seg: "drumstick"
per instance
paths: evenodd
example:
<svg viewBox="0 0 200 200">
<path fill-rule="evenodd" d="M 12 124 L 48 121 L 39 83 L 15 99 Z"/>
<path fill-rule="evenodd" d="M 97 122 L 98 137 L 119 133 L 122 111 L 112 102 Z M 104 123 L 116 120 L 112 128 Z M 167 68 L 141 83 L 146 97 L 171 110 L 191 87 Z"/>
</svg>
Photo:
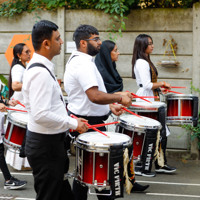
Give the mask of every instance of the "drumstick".
<svg viewBox="0 0 200 200">
<path fill-rule="evenodd" d="M 19 104 L 23 107 L 25 108 L 25 104 L 24 106 L 20 101 L 16 100 L 18 104 Z M 12 100 L 15 100 L 13 97 Z"/>
<path fill-rule="evenodd" d="M 139 97 L 133 96 L 133 98 L 160 98 L 157 96 L 137 96 Z"/>
<path fill-rule="evenodd" d="M 184 94 L 179 92 L 168 90 L 166 89 L 166 91 L 173 93 L 180 94 Z"/>
<path fill-rule="evenodd" d="M 132 95 L 141 99 L 148 102 L 149 103 L 153 103 L 151 101 L 147 100 L 144 98 L 137 95 L 133 93 L 131 93 Z"/>
<path fill-rule="evenodd" d="M 4 107 L 8 110 L 12 110 L 22 112 L 26 112 L 28 111 L 16 109 L 7 107 Z"/>
<path fill-rule="evenodd" d="M 88 127 L 89 128 L 90 127 L 94 130 L 100 133 L 109 138 L 110 137 L 101 131 L 95 128 L 96 127 L 91 127 L 91 125 L 86 122 L 84 122 Z M 77 119 L 79 117 L 74 116 L 76 115 L 71 114 L 70 116 L 73 118 Z"/>
<path fill-rule="evenodd" d="M 186 89 L 188 87 L 183 87 L 175 86 L 171 86 L 171 88 L 182 88 Z M 162 88 L 165 88 L 163 85 Z"/>
<path fill-rule="evenodd" d="M 129 113 L 138 117 L 142 118 L 142 116 L 138 115 L 135 113 L 123 107 L 122 109 L 126 111 L 126 112 L 130 112 Z M 116 105 L 118 104 L 114 103 L 112 104 Z"/>
<path fill-rule="evenodd" d="M 116 124 L 120 123 L 120 121 L 114 121 L 116 122 L 105 123 L 93 125 L 91 125 L 87 128 L 96 127 L 94 128 L 108 125 Z"/>
</svg>

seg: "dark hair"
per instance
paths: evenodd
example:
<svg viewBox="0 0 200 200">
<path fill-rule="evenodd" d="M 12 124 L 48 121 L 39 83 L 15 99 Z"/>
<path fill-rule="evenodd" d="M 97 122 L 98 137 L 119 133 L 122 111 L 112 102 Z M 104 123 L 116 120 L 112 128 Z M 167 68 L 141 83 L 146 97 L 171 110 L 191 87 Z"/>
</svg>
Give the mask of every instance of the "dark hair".
<svg viewBox="0 0 200 200">
<path fill-rule="evenodd" d="M 157 75 L 157 71 L 154 65 L 151 61 L 150 59 L 150 55 L 146 56 L 145 51 L 147 49 L 148 45 L 148 39 L 149 37 L 152 41 L 153 43 L 153 40 L 151 36 L 146 34 L 141 34 L 136 37 L 133 49 L 132 64 L 132 77 L 135 78 L 134 69 L 134 65 L 135 67 L 136 60 L 140 58 L 145 60 L 153 67 L 156 72 Z"/>
<path fill-rule="evenodd" d="M 92 35 L 97 34 L 95 35 L 99 35 L 98 30 L 94 27 L 93 26 L 84 24 L 85 25 L 80 25 L 75 31 L 73 35 L 73 40 L 75 41 L 77 49 L 81 48 L 80 47 L 80 41 L 86 39 L 90 38 L 91 36 Z"/>
<path fill-rule="evenodd" d="M 11 65 L 9 77 L 9 84 L 8 82 L 9 90 L 9 99 L 13 94 L 14 92 L 12 88 L 12 80 L 11 71 L 14 65 L 19 64 L 23 66 L 25 69 L 25 67 L 19 59 L 18 55 L 21 55 L 24 47 L 27 44 L 23 43 L 19 43 L 15 45 L 13 49 L 13 55 L 14 57 Z"/>
<path fill-rule="evenodd" d="M 102 46 L 104 44 L 108 49 L 110 53 L 112 50 L 113 50 L 116 44 L 112 41 L 110 40 L 106 40 L 102 42 Z"/>
<path fill-rule="evenodd" d="M 32 40 L 33 46 L 35 51 L 40 50 L 42 42 L 46 39 L 50 40 L 52 36 L 53 31 L 57 31 L 58 27 L 56 24 L 50 21 L 46 20 L 42 20 L 40 21 L 33 26 L 32 33 Z"/>
</svg>

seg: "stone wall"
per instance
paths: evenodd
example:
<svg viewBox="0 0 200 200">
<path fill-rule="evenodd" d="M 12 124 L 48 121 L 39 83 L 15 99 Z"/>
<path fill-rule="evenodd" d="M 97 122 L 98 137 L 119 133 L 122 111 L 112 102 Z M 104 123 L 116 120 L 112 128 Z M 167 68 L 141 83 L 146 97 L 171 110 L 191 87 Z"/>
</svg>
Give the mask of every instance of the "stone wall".
<svg viewBox="0 0 200 200">
<path fill-rule="evenodd" d="M 131 78 L 131 62 L 133 46 L 134 41 L 137 35 L 141 33 L 145 33 L 152 36 L 154 43 L 154 50 L 151 56 L 152 61 L 157 67 L 159 74 L 159 80 L 165 80 L 175 86 L 185 86 L 188 88 L 177 90 L 186 94 L 190 94 L 190 83 L 193 81 L 194 86 L 199 88 L 200 84 L 199 78 L 200 60 L 200 8 L 200 4 L 196 3 L 192 9 L 156 9 L 134 10 L 130 13 L 126 22 L 126 31 L 124 31 L 122 37 L 119 36 L 116 41 L 121 54 L 117 63 L 118 70 L 124 80 L 124 90 L 136 91 L 137 87 L 134 79 Z M 99 31 L 102 40 L 109 39 L 106 31 L 108 27 L 109 16 L 102 11 L 92 10 L 70 10 L 58 9 L 58 12 L 43 12 L 36 14 L 32 13 L 14 17 L 15 18 L 0 18 L 0 73 L 7 76 L 9 72 L 9 65 L 5 58 L 4 54 L 14 34 L 25 34 L 30 33 L 33 25 L 37 19 L 37 15 L 42 19 L 48 19 L 58 24 L 62 39 L 65 41 L 60 55 L 54 58 L 56 69 L 55 71 L 58 79 L 62 79 L 66 62 L 70 54 L 67 51 L 68 42 L 72 42 L 72 34 L 79 24 L 89 24 L 95 26 Z M 176 53 L 177 59 L 181 64 L 177 67 L 164 67 L 158 65 L 159 61 L 166 59 L 164 56 L 165 48 L 163 45 L 163 39 L 169 40 L 172 38 L 177 42 L 178 46 L 177 55 Z M 168 148 L 188 149 L 190 143 L 188 137 L 188 135 L 183 128 L 170 126 L 172 134 L 169 138 Z"/>
</svg>

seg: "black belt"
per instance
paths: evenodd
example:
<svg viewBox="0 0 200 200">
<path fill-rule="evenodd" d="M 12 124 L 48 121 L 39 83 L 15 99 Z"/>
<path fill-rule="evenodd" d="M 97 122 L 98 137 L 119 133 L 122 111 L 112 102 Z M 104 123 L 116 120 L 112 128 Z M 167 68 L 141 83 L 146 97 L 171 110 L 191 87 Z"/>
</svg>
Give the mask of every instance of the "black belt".
<svg viewBox="0 0 200 200">
<path fill-rule="evenodd" d="M 103 119 L 103 121 L 107 120 L 109 116 L 111 113 L 110 111 L 107 115 L 99 116 L 87 116 L 77 115 L 73 113 L 69 110 L 68 111 L 69 116 L 71 114 L 72 114 L 78 117 L 79 118 L 83 118 L 89 121 L 91 120 L 95 120 L 94 119 L 98 121 L 102 121 Z"/>
<path fill-rule="evenodd" d="M 55 134 L 43 134 L 29 131 L 28 129 L 26 134 L 26 136 L 33 139 L 47 141 L 51 140 L 60 141 L 64 140 L 65 136 L 66 136 L 66 132 Z"/>
</svg>

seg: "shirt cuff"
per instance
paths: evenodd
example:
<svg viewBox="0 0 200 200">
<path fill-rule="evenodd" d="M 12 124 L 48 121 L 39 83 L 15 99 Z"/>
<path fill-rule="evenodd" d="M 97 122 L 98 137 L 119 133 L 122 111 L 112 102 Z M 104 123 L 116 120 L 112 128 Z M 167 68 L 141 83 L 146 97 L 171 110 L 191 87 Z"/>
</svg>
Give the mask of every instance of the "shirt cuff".
<svg viewBox="0 0 200 200">
<path fill-rule="evenodd" d="M 73 130 L 77 129 L 78 125 L 78 121 L 75 119 L 71 117 L 69 117 L 69 123 L 68 121 L 69 125 L 69 129 L 73 129 Z"/>
</svg>

